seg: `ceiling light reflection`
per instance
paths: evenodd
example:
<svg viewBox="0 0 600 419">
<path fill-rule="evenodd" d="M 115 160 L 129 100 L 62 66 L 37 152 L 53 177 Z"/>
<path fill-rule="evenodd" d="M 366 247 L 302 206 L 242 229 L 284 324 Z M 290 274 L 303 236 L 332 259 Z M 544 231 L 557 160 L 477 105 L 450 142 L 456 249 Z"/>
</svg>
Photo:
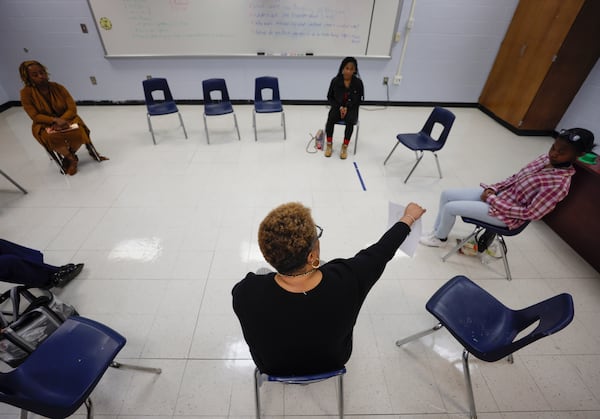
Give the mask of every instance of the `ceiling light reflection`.
<svg viewBox="0 0 600 419">
<path fill-rule="evenodd" d="M 140 238 L 125 240 L 118 243 L 109 253 L 108 258 L 112 260 L 131 260 L 143 262 L 149 262 L 157 259 L 162 253 L 163 249 L 162 240 L 157 237 L 151 237 L 149 238 Z"/>
</svg>

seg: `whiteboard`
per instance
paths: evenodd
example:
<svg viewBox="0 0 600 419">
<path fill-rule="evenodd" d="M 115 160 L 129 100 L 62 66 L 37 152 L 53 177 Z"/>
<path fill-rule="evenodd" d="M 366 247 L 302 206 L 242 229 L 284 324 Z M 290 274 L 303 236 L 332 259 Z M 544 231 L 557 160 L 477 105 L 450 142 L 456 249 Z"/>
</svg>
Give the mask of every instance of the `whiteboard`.
<svg viewBox="0 0 600 419">
<path fill-rule="evenodd" d="M 159 0 L 88 0 L 104 49 L 106 57 L 197 56 L 230 56 L 247 55 L 294 56 L 360 56 L 389 57 L 397 23 L 401 0 Z"/>
</svg>

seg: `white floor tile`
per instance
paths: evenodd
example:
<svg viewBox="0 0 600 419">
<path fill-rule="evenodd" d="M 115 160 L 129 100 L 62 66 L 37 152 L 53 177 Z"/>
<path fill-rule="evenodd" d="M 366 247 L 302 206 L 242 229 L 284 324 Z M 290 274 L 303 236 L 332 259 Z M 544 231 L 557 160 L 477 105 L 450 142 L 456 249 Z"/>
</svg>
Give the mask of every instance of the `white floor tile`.
<svg viewBox="0 0 600 419">
<path fill-rule="evenodd" d="M 112 326 L 129 340 L 117 360 L 163 368 L 163 374 L 109 369 L 92 395 L 99 419 L 228 418 L 254 418 L 253 363 L 231 306 L 231 287 L 249 272 L 266 266 L 257 244 L 257 227 L 269 210 L 282 203 L 296 200 L 312 208 L 315 221 L 325 229 L 321 244 L 323 260 L 351 256 L 380 237 L 387 227 L 387 202 L 417 202 L 428 208 L 423 220 L 424 231 L 432 229 L 441 190 L 504 179 L 551 146 L 551 138 L 517 137 L 476 109 L 453 108 L 457 118 L 446 147 L 438 153 L 443 176 L 440 180 L 433 156 L 426 155 L 407 183 L 403 182 L 414 161 L 415 154 L 399 147 L 384 167 L 383 162 L 396 141 L 396 133 L 419 130 L 431 107 L 390 107 L 380 110 L 362 110 L 358 153 L 340 161 L 341 130 L 335 130 L 333 156 L 328 159 L 308 147 L 309 135 L 325 124 L 326 106 L 286 106 L 287 138 L 284 142 L 278 119 L 260 118 L 258 143 L 254 141 L 251 105 L 235 105 L 243 140 L 237 140 L 230 117 L 209 119 L 211 145 L 206 143 L 200 105 L 182 105 L 181 110 L 190 138 L 186 140 L 176 118 L 153 118 L 158 144 L 154 147 L 145 121 L 145 106 L 88 106 L 78 109 L 91 129 L 94 143 L 110 160 L 98 164 L 81 151 L 78 175 L 63 177 L 30 134 L 31 121 L 20 107 L 0 113 L 2 169 L 30 191 L 26 196 L 0 177 L 0 237 L 43 251 L 47 263 L 85 262 L 83 273 L 65 288 L 57 291 L 58 298 L 75 306 L 81 314 Z M 600 275 L 542 222 L 532 222 L 522 234 L 506 239 L 513 281 L 507 281 L 501 260 L 482 265 L 480 258 L 456 255 L 442 263 L 441 258 L 451 247 L 436 249 L 419 246 L 414 257 L 396 254 L 366 300 L 355 328 L 353 354 L 343 383 L 347 418 L 412 419 L 444 419 L 466 417 L 468 409 L 461 359 L 462 348 L 445 329 L 400 347 L 395 341 L 433 326 L 437 321 L 424 309 L 428 298 L 453 275 L 467 275 L 511 308 L 522 308 L 562 292 L 573 294 L 576 319 L 564 330 L 518 351 L 513 366 L 502 361 L 490 364 L 471 358 L 471 367 L 478 417 L 489 419 L 566 419 L 600 418 L 600 336 L 599 327 Z M 322 418 L 335 416 L 336 383 L 330 380 L 316 385 L 295 388 L 267 382 L 260 388 L 266 418 Z M 449 241 L 469 234 L 473 227 L 458 220 Z M 0 419 L 16 419 L 18 411 L 2 404 Z M 118 128 L 105 131 L 106 121 Z M 83 408 L 73 416 L 83 418 Z"/>
</svg>

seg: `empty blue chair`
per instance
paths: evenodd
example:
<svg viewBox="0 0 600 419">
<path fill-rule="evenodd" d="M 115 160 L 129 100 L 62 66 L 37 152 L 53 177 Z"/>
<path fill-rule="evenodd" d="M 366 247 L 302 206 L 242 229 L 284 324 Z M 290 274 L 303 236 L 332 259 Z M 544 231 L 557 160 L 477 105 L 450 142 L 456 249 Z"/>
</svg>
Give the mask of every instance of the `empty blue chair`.
<svg viewBox="0 0 600 419">
<path fill-rule="evenodd" d="M 497 226 L 474 219 L 466 217 L 461 217 L 463 222 L 476 225 L 472 233 L 461 241 L 450 251 L 441 258 L 444 262 L 451 256 L 457 252 L 467 242 L 478 235 L 481 231 L 486 230 L 495 233 L 500 243 L 500 250 L 504 265 L 507 278 L 508 281 L 512 280 L 512 276 L 510 270 L 507 258 L 507 247 L 503 236 L 513 236 L 519 234 L 526 228 L 530 221 L 527 221 L 516 229 L 511 230 L 506 227 Z"/>
<path fill-rule="evenodd" d="M 16 368 L 10 372 L 0 373 L 0 402 L 8 404 L 22 409 L 21 419 L 27 419 L 27 412 L 50 418 L 64 418 L 70 416 L 85 402 L 89 419 L 93 416 L 92 404 L 89 396 L 117 354 L 126 343 L 126 339 L 115 331 L 102 324 L 82 317 L 73 316 L 68 319 Z"/>
<path fill-rule="evenodd" d="M 168 114 L 177 113 L 182 128 L 186 139 L 188 138 L 186 129 L 182 117 L 174 100 L 167 82 L 166 78 L 152 78 L 143 81 L 143 85 L 146 105 L 147 107 L 147 118 L 149 129 L 151 133 L 154 145 L 156 145 L 155 136 L 151 122 L 151 116 L 167 115 Z M 162 98 L 155 99 L 153 95 L 157 91 L 162 92 Z"/>
<path fill-rule="evenodd" d="M 237 119 L 230 100 L 225 80 L 221 78 L 206 79 L 202 82 L 204 102 L 204 123 L 207 143 L 210 144 L 208 128 L 207 127 L 207 116 L 215 116 L 229 114 L 233 114 L 236 132 L 237 132 L 238 140 L 241 140 Z"/>
<path fill-rule="evenodd" d="M 263 76 L 255 79 L 255 93 L 253 115 L 253 124 L 255 140 L 257 142 L 256 113 L 281 113 L 281 123 L 284 133 L 284 141 L 286 138 L 286 132 L 285 115 L 280 97 L 278 81 L 277 77 Z M 266 95 L 267 92 L 271 92 L 269 96 Z"/>
<path fill-rule="evenodd" d="M 439 107 L 435 107 L 420 132 L 416 133 L 400 134 L 397 135 L 397 142 L 385 160 L 383 165 L 385 165 L 399 144 L 402 144 L 415 152 L 417 160 L 404 181 L 406 183 L 421 160 L 425 151 L 431 151 L 435 157 L 439 175 L 441 179 L 442 177 L 439 161 L 436 152 L 442 149 L 445 144 L 451 128 L 455 119 L 455 115 L 450 111 L 444 108 Z M 432 138 L 432 131 L 436 123 L 443 125 L 443 129 L 438 139 Z"/>
<path fill-rule="evenodd" d="M 459 342 L 463 347 L 462 361 L 467 390 L 471 418 L 477 418 L 468 361 L 469 353 L 486 362 L 495 362 L 507 356 L 512 364 L 512 353 L 540 339 L 560 331 L 572 321 L 574 314 L 573 301 L 571 295 L 563 293 L 523 309 L 513 310 L 507 307 L 486 291 L 464 276 L 456 276 L 443 285 L 426 303 L 426 309 L 439 320 L 438 324 L 430 329 L 397 341 L 395 345 L 400 346 L 445 327 Z M 536 323 L 535 329 L 514 340 L 519 334 Z"/>
<path fill-rule="evenodd" d="M 261 419 L 261 413 L 260 388 L 263 382 L 267 381 L 272 382 L 277 382 L 285 384 L 307 385 L 313 383 L 322 381 L 330 378 L 337 377 L 339 386 L 338 397 L 338 410 L 339 418 L 343 418 L 344 405 L 343 402 L 343 375 L 347 372 L 345 367 L 341 369 L 324 373 L 302 376 L 275 376 L 261 373 L 257 368 L 255 369 L 254 378 L 256 413 L 256 418 Z"/>
</svg>

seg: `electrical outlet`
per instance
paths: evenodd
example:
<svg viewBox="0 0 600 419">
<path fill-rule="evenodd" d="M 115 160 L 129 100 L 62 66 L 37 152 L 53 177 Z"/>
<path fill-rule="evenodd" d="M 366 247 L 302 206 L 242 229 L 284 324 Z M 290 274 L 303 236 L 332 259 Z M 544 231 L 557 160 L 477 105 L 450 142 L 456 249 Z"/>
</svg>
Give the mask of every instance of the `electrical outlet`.
<svg viewBox="0 0 600 419">
<path fill-rule="evenodd" d="M 97 81 L 95 76 L 90 76 L 90 80 L 92 85 L 97 85 Z"/>
<path fill-rule="evenodd" d="M 383 85 L 388 85 L 389 77 L 385 76 L 384 78 L 383 76 Z"/>
<path fill-rule="evenodd" d="M 148 80 L 153 78 L 152 75 L 148 75 L 147 74 L 146 79 L 148 79 Z"/>
<path fill-rule="evenodd" d="M 88 33 L 87 25 L 83 23 L 81 23 L 80 26 L 83 33 Z"/>
</svg>

